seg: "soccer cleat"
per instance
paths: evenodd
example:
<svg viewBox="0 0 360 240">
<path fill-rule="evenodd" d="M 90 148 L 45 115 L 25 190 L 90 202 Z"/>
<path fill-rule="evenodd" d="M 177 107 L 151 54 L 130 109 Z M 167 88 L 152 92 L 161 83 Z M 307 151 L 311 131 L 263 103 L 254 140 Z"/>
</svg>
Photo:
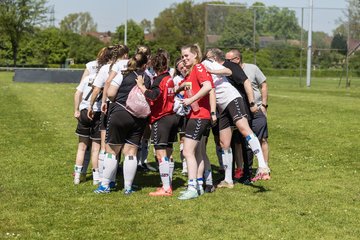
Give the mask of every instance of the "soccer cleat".
<svg viewBox="0 0 360 240">
<path fill-rule="evenodd" d="M 234 179 L 238 179 L 237 180 L 241 178 L 244 174 L 244 172 L 243 168 L 236 168 L 235 170 Z"/>
<path fill-rule="evenodd" d="M 197 190 L 193 188 L 188 188 L 186 191 L 181 194 L 178 198 L 180 200 L 187 200 L 195 198 L 197 198 L 199 195 Z"/>
<path fill-rule="evenodd" d="M 215 191 L 215 187 L 212 185 L 206 185 L 205 190 L 204 189 L 205 193 L 211 193 Z"/>
<path fill-rule="evenodd" d="M 237 181 L 240 183 L 246 185 L 250 185 L 252 183 L 250 178 L 245 176 L 244 176 Z"/>
<path fill-rule="evenodd" d="M 107 186 L 100 185 L 95 191 L 94 189 L 94 193 L 101 194 L 105 194 L 110 193 L 110 188 L 111 187 Z"/>
<path fill-rule="evenodd" d="M 164 188 L 156 188 L 158 189 L 154 192 L 150 192 L 149 195 L 150 196 L 170 196 L 174 195 L 172 193 L 172 189 L 170 188 L 169 190 L 165 191 Z"/>
<path fill-rule="evenodd" d="M 128 196 L 135 192 L 134 190 L 130 188 L 131 189 L 125 189 L 124 191 L 124 195 L 127 195 Z"/>
<path fill-rule="evenodd" d="M 217 188 L 230 188 L 230 189 L 234 188 L 234 184 L 233 183 L 229 183 L 224 180 L 220 182 L 217 186 Z"/>
<path fill-rule="evenodd" d="M 271 179 L 270 174 L 270 169 L 268 168 L 258 168 L 256 173 L 255 177 L 251 179 L 251 182 L 255 182 L 259 180 L 269 180 Z"/>
<path fill-rule="evenodd" d="M 76 185 L 80 184 L 81 180 L 80 181 L 81 176 L 80 178 L 80 173 L 76 172 L 74 174 L 74 180 L 73 181 L 75 185 Z"/>
</svg>

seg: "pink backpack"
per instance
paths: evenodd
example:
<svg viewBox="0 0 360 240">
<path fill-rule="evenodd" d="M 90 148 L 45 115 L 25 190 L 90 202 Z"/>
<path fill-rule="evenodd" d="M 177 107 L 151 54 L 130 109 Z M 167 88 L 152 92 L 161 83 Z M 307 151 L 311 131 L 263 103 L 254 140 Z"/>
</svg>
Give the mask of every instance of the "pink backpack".
<svg viewBox="0 0 360 240">
<path fill-rule="evenodd" d="M 125 107 L 128 112 L 135 117 L 140 118 L 145 118 L 149 116 L 151 112 L 150 107 L 144 95 L 136 84 L 131 90 L 126 101 L 126 107 Z M 135 71 L 134 73 L 138 76 L 138 75 Z"/>
</svg>

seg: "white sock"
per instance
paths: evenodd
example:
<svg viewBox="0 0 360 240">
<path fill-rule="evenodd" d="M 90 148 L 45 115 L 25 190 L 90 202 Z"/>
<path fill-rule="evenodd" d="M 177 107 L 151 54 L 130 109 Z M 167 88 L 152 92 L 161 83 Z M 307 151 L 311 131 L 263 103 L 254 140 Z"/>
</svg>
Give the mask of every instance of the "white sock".
<svg viewBox="0 0 360 240">
<path fill-rule="evenodd" d="M 77 165 L 74 166 L 74 170 L 75 176 L 73 177 L 77 178 L 80 178 L 80 174 L 82 173 L 83 166 Z"/>
<path fill-rule="evenodd" d="M 189 179 L 188 182 L 188 188 L 192 189 L 196 191 L 197 191 L 197 179 Z"/>
<path fill-rule="evenodd" d="M 159 171 L 160 175 L 164 190 L 166 191 L 169 190 L 170 186 L 170 172 L 169 159 L 167 157 L 163 157 L 160 162 L 159 165 Z"/>
<path fill-rule="evenodd" d="M 102 185 L 107 186 L 108 186 L 110 182 L 113 175 L 116 174 L 118 163 L 118 161 L 115 155 L 108 153 L 107 153 L 105 158 L 104 160 L 103 177 L 102 181 Z"/>
<path fill-rule="evenodd" d="M 124 185 L 124 189 L 129 190 L 132 188 L 133 181 L 135 177 L 137 168 L 137 157 L 135 156 L 125 156 L 123 166 Z"/>
<path fill-rule="evenodd" d="M 222 154 L 223 164 L 225 172 L 225 181 L 228 183 L 233 183 L 232 174 L 232 166 L 233 160 L 232 149 L 230 148 L 226 150 L 223 150 Z"/>
<path fill-rule="evenodd" d="M 206 184 L 207 185 L 213 185 L 212 170 L 207 169 L 207 170 L 204 171 L 204 176 Z"/>
<path fill-rule="evenodd" d="M 103 176 L 104 161 L 105 157 L 105 151 L 103 151 L 101 150 L 99 154 L 98 164 L 99 170 L 99 177 L 100 181 L 102 180 Z"/>
<path fill-rule="evenodd" d="M 266 163 L 265 162 L 263 154 L 260 143 L 258 139 L 255 134 L 251 134 L 247 136 L 246 135 L 246 139 L 251 149 L 256 156 L 258 161 L 258 167 L 261 168 L 266 168 L 268 167 Z"/>
<path fill-rule="evenodd" d="M 169 164 L 169 170 L 170 184 L 170 186 L 172 182 L 174 169 L 175 165 L 174 161 L 170 161 Z"/>
</svg>

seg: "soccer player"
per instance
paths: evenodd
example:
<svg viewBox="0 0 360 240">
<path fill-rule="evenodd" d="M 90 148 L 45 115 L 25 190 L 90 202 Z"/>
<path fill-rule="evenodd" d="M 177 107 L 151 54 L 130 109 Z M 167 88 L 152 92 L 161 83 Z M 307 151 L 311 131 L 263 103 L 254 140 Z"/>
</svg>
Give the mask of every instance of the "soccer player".
<svg viewBox="0 0 360 240">
<path fill-rule="evenodd" d="M 136 81 L 138 86 L 150 103 L 151 111 L 150 119 L 151 129 L 151 139 L 155 149 L 156 156 L 159 162 L 159 170 L 162 183 L 162 187 L 153 192 L 148 193 L 151 196 L 172 196 L 172 189 L 171 184 L 174 167 L 174 163 L 171 157 L 173 149 L 173 143 L 176 139 L 178 120 L 173 110 L 174 104 L 174 83 L 168 71 L 168 62 L 166 57 L 161 53 L 152 57 L 151 64 L 156 74 L 153 83 L 149 89 L 145 87 L 143 77 L 139 76 Z"/>
<path fill-rule="evenodd" d="M 268 134 L 267 122 L 268 94 L 268 89 L 265 75 L 262 72 L 256 65 L 243 62 L 241 52 L 237 49 L 232 49 L 226 54 L 226 58 L 239 65 L 243 69 L 251 83 L 254 93 L 255 98 L 255 103 L 258 109 L 253 115 L 252 120 L 252 128 L 255 133 L 259 138 L 266 163 L 269 164 L 269 157 Z M 262 176 L 257 174 L 255 178 L 251 179 L 254 181 L 261 180 Z"/>
<path fill-rule="evenodd" d="M 229 161 L 232 165 L 233 157 L 230 145 L 232 133 L 231 124 L 234 124 L 246 140 L 251 149 L 257 158 L 259 167 L 255 177 L 264 180 L 271 179 L 269 174 L 270 170 L 265 162 L 260 143 L 258 139 L 251 129 L 248 122 L 244 99 L 232 84 L 228 84 L 229 91 L 233 88 L 232 100 L 228 103 L 226 105 L 220 117 L 219 123 L 220 129 L 220 140 L 223 148 L 231 150 L 225 152 L 223 157 L 224 165 Z M 232 70 L 232 75 L 228 76 L 234 80 L 242 82 L 248 98 L 251 112 L 256 112 L 258 109 L 254 101 L 254 95 L 252 91 L 251 84 L 248 79 L 236 77 L 237 76 L 239 68 L 232 63 L 226 62 L 225 61 L 224 53 L 218 49 L 212 49 L 209 53 L 208 58 L 215 60 Z M 234 184 L 225 180 L 217 186 L 232 188 Z M 235 95 L 234 89 L 238 93 Z"/>
<path fill-rule="evenodd" d="M 135 116 L 128 111 L 126 107 L 126 102 L 130 92 L 136 84 L 136 76 L 143 75 L 146 88 L 150 88 L 151 83 L 149 77 L 145 74 L 145 70 L 147 62 L 147 56 L 140 54 L 136 54 L 128 62 L 127 70 L 122 73 L 117 75 L 113 80 L 107 91 L 107 95 L 111 102 L 109 106 L 108 121 L 106 132 L 106 156 L 104 162 L 104 167 L 103 178 L 100 186 L 95 191 L 95 193 L 109 193 L 111 177 L 116 174 L 118 163 L 117 155 L 121 152 L 124 154 L 123 173 L 124 177 L 124 194 L 129 195 L 134 192 L 133 183 L 137 168 L 137 151 L 147 122 L 147 118 L 140 118 Z"/>
<path fill-rule="evenodd" d="M 101 99 L 101 107 L 102 111 L 101 116 L 101 123 L 100 127 L 101 135 L 101 147 L 99 155 L 99 169 L 100 179 L 102 179 L 105 154 L 105 141 L 107 120 L 107 110 L 109 103 L 109 101 L 105 95 L 104 91 L 105 83 L 110 77 L 111 81 L 119 72 L 121 75 L 121 71 L 126 69 L 128 61 L 128 56 L 129 50 L 126 45 L 116 45 L 112 47 L 109 47 L 111 51 L 111 56 L 108 60 L 106 64 L 102 65 L 93 83 L 93 94 L 91 95 L 90 104 L 88 110 L 88 116 L 91 120 L 93 117 L 93 111 L 92 107 L 96 99 Z M 111 188 L 115 187 L 116 174 L 111 177 Z"/>
<path fill-rule="evenodd" d="M 185 90 L 185 97 L 181 102 L 186 106 L 191 106 L 191 111 L 187 116 L 188 120 L 185 134 L 183 154 L 186 159 L 188 168 L 188 185 L 187 189 L 177 198 L 181 200 L 186 200 L 195 198 L 204 193 L 202 185 L 203 184 L 204 162 L 203 157 L 206 153 L 205 144 L 199 144 L 204 134 L 210 125 L 211 113 L 212 112 L 209 93 L 214 88 L 212 77 L 201 63 L 202 56 L 200 48 L 197 44 L 182 46 L 181 51 L 182 58 L 187 69 L 187 74 L 180 86 L 179 91 Z M 212 106 L 215 106 L 213 110 L 215 111 L 216 107 L 214 103 L 216 102 L 214 97 Z"/>
</svg>

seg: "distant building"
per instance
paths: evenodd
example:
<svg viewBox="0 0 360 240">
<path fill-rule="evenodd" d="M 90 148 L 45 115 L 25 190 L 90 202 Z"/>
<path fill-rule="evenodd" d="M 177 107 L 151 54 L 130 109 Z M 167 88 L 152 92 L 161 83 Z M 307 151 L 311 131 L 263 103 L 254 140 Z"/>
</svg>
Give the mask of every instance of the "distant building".
<svg viewBox="0 0 360 240">
<path fill-rule="evenodd" d="M 112 33 L 109 31 L 107 32 L 86 32 L 81 34 L 83 35 L 92 36 L 99 39 L 102 42 L 106 44 L 110 44 L 111 42 L 111 37 Z"/>
</svg>

